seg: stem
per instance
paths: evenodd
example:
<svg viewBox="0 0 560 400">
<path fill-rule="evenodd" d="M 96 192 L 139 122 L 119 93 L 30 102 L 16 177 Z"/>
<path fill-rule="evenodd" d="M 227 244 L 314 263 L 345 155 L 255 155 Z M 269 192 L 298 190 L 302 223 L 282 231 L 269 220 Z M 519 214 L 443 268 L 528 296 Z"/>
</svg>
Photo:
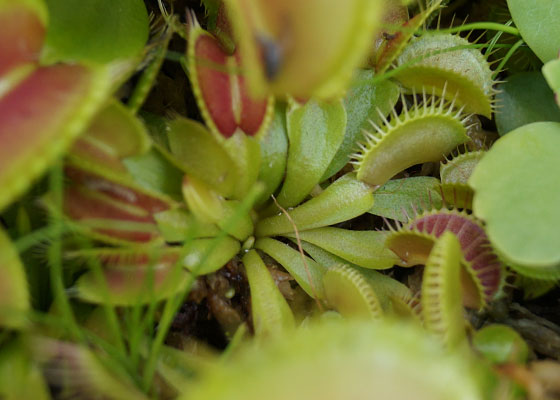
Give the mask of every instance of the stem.
<svg viewBox="0 0 560 400">
<path fill-rule="evenodd" d="M 58 307 L 63 319 L 68 326 L 69 333 L 74 339 L 83 338 L 83 337 L 76 321 L 65 291 L 62 267 L 62 240 L 63 228 L 61 219 L 62 217 L 62 200 L 63 182 L 62 167 L 59 161 L 51 171 L 49 177 L 49 185 L 54 201 L 54 205 L 51 215 L 52 221 L 51 226 L 53 230 L 52 238 L 53 240 L 48 253 L 48 258 L 50 269 L 50 277 L 54 302 Z"/>
<path fill-rule="evenodd" d="M 498 66 L 496 70 L 495 74 L 499 73 L 504 67 L 505 65 L 509 60 L 518 48 L 524 44 L 524 42 L 522 38 L 515 43 L 507 53 Z"/>
<path fill-rule="evenodd" d="M 478 29 L 483 30 L 493 30 L 511 34 L 515 36 L 520 36 L 520 32 L 517 28 L 507 25 L 491 22 L 478 22 L 466 24 L 459 26 L 445 29 L 441 29 L 436 32 L 441 33 L 456 33 L 470 30 L 474 30 Z M 432 31 L 427 31 L 428 33 Z"/>
</svg>

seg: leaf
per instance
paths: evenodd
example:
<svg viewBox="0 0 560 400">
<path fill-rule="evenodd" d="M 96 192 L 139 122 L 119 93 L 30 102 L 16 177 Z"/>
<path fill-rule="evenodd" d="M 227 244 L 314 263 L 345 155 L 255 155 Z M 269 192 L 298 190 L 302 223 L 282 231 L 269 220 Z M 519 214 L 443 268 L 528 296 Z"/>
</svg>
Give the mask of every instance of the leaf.
<svg viewBox="0 0 560 400">
<path fill-rule="evenodd" d="M 540 72 L 526 72 L 509 77 L 507 82 L 500 85 L 496 100 L 500 107 L 500 112 L 496 113 L 496 124 L 500 135 L 503 135 L 517 128 L 530 123 L 544 121 L 549 121 L 560 122 L 560 110 L 555 102 L 554 95 Z"/>
<path fill-rule="evenodd" d="M 294 225 L 301 231 L 331 225 L 351 219 L 364 213 L 373 206 L 373 197 L 371 193 L 373 188 L 366 184 L 356 180 L 355 175 L 350 173 L 341 177 L 316 197 L 289 211 L 292 221 L 283 214 L 270 217 L 261 220 L 257 223 L 255 233 L 257 237 L 280 235 L 294 232 Z"/>
<path fill-rule="evenodd" d="M 494 75 L 487 60 L 479 50 L 471 47 L 471 43 L 461 36 L 444 33 L 429 33 L 412 39 L 398 56 L 396 63 L 401 68 L 397 74 L 397 78 L 403 86 L 415 93 L 434 92 L 437 96 L 441 96 L 459 106 L 464 107 L 466 112 L 479 114 L 491 119 L 492 111 Z"/>
<path fill-rule="evenodd" d="M 239 50 L 231 56 L 226 52 L 215 37 L 203 30 L 191 15 L 188 40 L 187 61 L 189 76 L 197 103 L 206 124 L 218 139 L 232 137 L 238 130 L 250 136 L 262 135 L 266 131 L 270 122 L 274 106 L 274 98 L 270 96 L 259 99 L 253 98 L 248 91 L 245 77 L 239 73 L 241 60 Z"/>
<path fill-rule="evenodd" d="M 512 17 L 515 24 L 518 28 L 524 40 L 543 62 L 547 62 L 558 57 L 558 52 L 560 48 L 560 26 L 558 22 L 560 19 L 560 3 L 555 0 L 507 0 L 508 6 Z"/>
<path fill-rule="evenodd" d="M 380 320 L 384 315 L 382 305 L 375 292 L 364 276 L 360 274 L 357 270 L 347 265 L 344 264 L 340 265 L 331 266 L 324 275 L 323 282 L 326 300 L 328 304 L 346 318 L 358 318 Z"/>
<path fill-rule="evenodd" d="M 180 242 L 194 238 L 204 238 L 215 237 L 221 232 L 215 225 L 209 224 L 205 224 L 201 222 L 191 214 L 185 210 L 179 209 L 172 209 L 153 214 L 159 230 L 164 238 L 168 242 Z"/>
<path fill-rule="evenodd" d="M 383 2 L 367 0 L 351 0 L 343 2 L 336 0 L 310 0 L 303 2 L 292 0 L 228 0 L 224 3 L 236 40 L 239 44 L 245 73 L 249 80 L 249 85 L 253 92 L 262 96 L 270 94 L 279 95 L 290 94 L 297 97 L 307 98 L 312 96 L 323 99 L 332 97 L 340 94 L 351 77 L 352 72 L 364 59 L 383 13 Z"/>
<path fill-rule="evenodd" d="M 278 105 L 275 109 L 274 115 L 270 127 L 260 140 L 261 148 L 261 166 L 259 173 L 258 180 L 266 185 L 265 191 L 258 203 L 262 203 L 270 198 L 279 186 L 285 176 L 288 148 L 288 140 L 287 136 L 285 107 Z"/>
<path fill-rule="evenodd" d="M 64 393 L 72 398 L 86 398 L 93 393 L 109 400 L 127 399 L 132 400 L 144 400 L 148 399 L 135 385 L 128 375 L 122 369 L 117 367 L 118 363 L 105 354 L 97 354 L 87 346 L 55 340 L 44 337 L 33 337 L 29 345 L 34 358 L 42 365 L 45 373 L 50 379 L 52 387 L 62 388 Z"/>
<path fill-rule="evenodd" d="M 387 116 L 397 102 L 400 91 L 398 85 L 388 79 L 375 84 L 371 84 L 375 73 L 371 70 L 358 70 L 355 74 L 353 82 L 344 99 L 344 104 L 347 115 L 347 120 L 344 138 L 329 166 L 327 170 L 322 176 L 321 181 L 326 180 L 339 171 L 350 161 L 351 154 L 357 149 L 357 143 L 363 139 L 362 129 L 371 128 L 370 120 L 380 125 L 382 122 L 379 112 Z"/>
<path fill-rule="evenodd" d="M 243 199 L 257 180 L 261 163 L 261 149 L 259 141 L 255 138 L 245 135 L 242 131 L 237 131 L 234 135 L 227 139 L 223 144 L 224 147 L 229 154 L 236 168 L 239 172 L 239 178 L 236 183 L 233 196 L 238 199 Z"/>
<path fill-rule="evenodd" d="M 17 252 L 6 233 L 0 227 L 0 326 L 16 329 L 24 327 L 27 323 L 27 317 L 26 313 L 30 308 L 30 301 L 26 276 L 24 267 Z"/>
<path fill-rule="evenodd" d="M 88 63 L 105 63 L 118 59 L 132 58 L 139 55 L 147 41 L 149 33 L 149 19 L 144 3 L 140 0 L 119 0 L 117 4 L 111 0 L 93 0 L 82 3 L 78 8 L 73 0 L 46 0 L 49 13 L 49 27 L 42 61 L 46 63 L 53 63 L 61 61 L 82 61 Z"/>
<path fill-rule="evenodd" d="M 235 164 L 226 150 L 208 130 L 198 122 L 184 118 L 177 118 L 169 123 L 168 132 L 169 143 L 171 151 L 185 172 L 202 181 L 224 196 L 229 196 L 236 190 L 235 186 L 240 176 Z"/>
<path fill-rule="evenodd" d="M 140 120 L 125 106 L 119 101 L 115 99 L 111 99 L 107 105 L 94 117 L 91 123 L 73 147 L 72 152 L 79 157 L 92 157 L 99 153 L 106 153 L 107 157 L 124 158 L 145 153 L 150 149 L 151 141 L 146 129 Z"/>
<path fill-rule="evenodd" d="M 258 254 L 255 250 L 251 250 L 243 256 L 243 262 L 249 283 L 251 298 L 251 303 L 252 317 L 257 337 L 266 337 L 272 335 L 281 335 L 295 327 L 295 322 L 293 314 L 288 304 L 276 285 L 266 266 Z"/>
<path fill-rule="evenodd" d="M 178 400 L 207 400 L 211 399 L 246 400 L 264 399 L 273 400 L 287 399 L 295 393 L 305 393 L 308 399 L 354 399 L 383 398 L 397 400 L 411 399 L 456 400 L 480 399 L 491 389 L 484 383 L 494 379 L 492 372 L 475 358 L 470 363 L 462 353 L 447 352 L 427 337 L 426 332 L 411 324 L 401 324 L 385 321 L 353 321 L 333 319 L 318 323 L 311 323 L 308 327 L 264 344 L 256 343 L 247 346 L 228 362 L 220 363 L 211 371 L 187 394 L 179 396 Z"/>
<path fill-rule="evenodd" d="M 377 297 L 380 301 L 384 311 L 390 312 L 392 306 L 400 306 L 404 303 L 408 303 L 412 297 L 410 289 L 403 284 L 389 276 L 375 270 L 362 268 L 356 265 L 350 264 L 350 266 L 360 272 L 361 275 L 365 277 L 375 292 Z M 303 241 L 301 243 L 303 249 L 307 253 L 316 261 L 320 264 L 329 268 L 338 264 L 345 264 L 345 260 L 313 244 Z M 291 240 L 295 243 L 298 243 L 293 239 Z"/>
<path fill-rule="evenodd" d="M 151 191 L 160 193 L 167 196 L 176 201 L 182 200 L 181 186 L 184 173 L 172 162 L 168 156 L 157 147 L 153 147 L 151 150 L 144 154 L 130 157 L 123 160 L 123 163 L 134 180 L 141 186 Z"/>
<path fill-rule="evenodd" d="M 441 208 L 441 196 L 439 190 L 440 183 L 436 178 L 430 177 L 419 176 L 407 178 L 391 180 L 373 193 L 374 199 L 374 204 L 368 213 L 404 222 L 408 221 L 408 216 L 412 216 L 418 211 L 424 209 Z"/>
<path fill-rule="evenodd" d="M 240 245 L 238 241 L 227 236 L 222 238 L 210 238 L 193 240 L 185 244 L 185 255 L 183 259 L 183 265 L 196 275 L 202 275 L 214 272 L 221 268 L 235 256 L 240 250 Z"/>
<path fill-rule="evenodd" d="M 495 249 L 510 265 L 521 273 L 536 277 L 544 277 L 560 276 L 560 236 L 557 231 L 560 224 L 560 212 L 558 206 L 560 202 L 560 159 L 557 152 L 560 147 L 560 123 L 552 122 L 537 122 L 517 129 L 498 140 L 478 165 L 469 181 L 475 192 L 473 207 L 474 214 L 486 222 L 486 230 Z"/>
<path fill-rule="evenodd" d="M 454 234 L 448 231 L 438 238 L 426 262 L 423 274 L 421 294 L 422 313 L 425 327 L 438 338 L 442 340 L 447 348 L 454 348 L 466 344 L 466 322 L 463 316 L 464 312 L 461 295 L 461 264 L 462 254 L 460 245 Z"/>
<path fill-rule="evenodd" d="M 501 365 L 510 363 L 515 364 L 526 364 L 529 353 L 529 349 L 527 344 L 517 331 L 506 325 L 496 324 L 492 324 L 486 326 L 475 333 L 472 340 L 473 347 L 488 360 L 494 364 Z"/>
<path fill-rule="evenodd" d="M 400 263 L 400 259 L 385 246 L 385 240 L 388 232 L 383 231 L 353 231 L 330 227 L 321 228 L 299 232 L 300 239 L 320 247 L 325 250 L 343 259 L 361 267 L 372 269 L 386 269 Z M 293 232 L 284 236 L 292 238 L 297 237 Z"/>
<path fill-rule="evenodd" d="M 181 266 L 175 267 L 176 256 L 160 254 L 154 254 L 154 257 L 144 254 L 137 253 L 130 257 L 122 259 L 118 256 L 109 260 L 100 277 L 93 271 L 87 272 L 79 278 L 74 287 L 78 298 L 89 303 L 102 304 L 110 304 L 116 306 L 130 306 L 160 301 L 179 293 L 186 288 L 190 276 Z"/>
<path fill-rule="evenodd" d="M 402 24 L 402 28 L 397 30 L 393 37 L 379 49 L 376 49 L 375 62 L 376 72 L 381 73 L 385 72 L 392 64 L 409 42 L 414 36 L 415 32 L 421 28 L 435 11 L 439 9 L 442 4 L 442 0 L 435 0 L 430 3 L 428 8 L 422 11 L 409 20 Z"/>
<path fill-rule="evenodd" d="M 21 337 L 16 337 L 8 342 L 4 342 L 1 348 L 0 355 L 0 398 L 8 400 L 50 400 L 49 388 L 45 381 L 42 373 L 38 367 L 31 358 L 32 356 L 28 341 Z"/>
<path fill-rule="evenodd" d="M 314 298 L 320 299 L 324 299 L 324 292 L 322 282 L 323 275 L 326 271 L 326 267 L 316 262 L 281 242 L 273 239 L 264 238 L 256 241 L 255 248 L 263 251 L 273 258 L 286 269 L 308 295 Z"/>
<path fill-rule="evenodd" d="M 557 59 L 550 61 L 542 67 L 542 72 L 549 85 L 555 93 L 556 100 L 559 107 L 560 107 L 560 60 Z"/>
<path fill-rule="evenodd" d="M 71 143 L 86 126 L 111 89 L 111 74 L 109 68 L 91 69 L 77 65 L 57 65 L 37 69 L 0 99 L 0 143 L 0 188 L 0 210 L 20 195 Z"/>
<path fill-rule="evenodd" d="M 3 0 L 0 4 L 0 53 L 2 56 L 0 59 L 0 76 L 2 76 L 3 87 L 10 76 L 17 79 L 17 71 L 29 65 L 37 62 L 42 47 L 45 34 L 45 26 L 47 18 L 46 8 L 41 1 L 18 1 L 18 2 Z M 4 91 L 2 87 L 0 94 Z"/>
<path fill-rule="evenodd" d="M 323 102 L 309 101 L 304 106 L 294 105 L 287 111 L 287 129 L 289 142 L 286 178 L 277 199 L 280 204 L 285 207 L 291 207 L 296 205 L 304 199 L 320 181 L 342 142 L 346 126 L 346 111 L 341 101 Z"/>
<path fill-rule="evenodd" d="M 225 200 L 201 181 L 186 176 L 183 183 L 183 194 L 189 208 L 198 219 L 208 224 L 214 224 L 239 240 L 243 241 L 249 237 L 253 231 L 253 222 L 248 212 L 239 217 L 238 222 L 232 227 L 228 227 L 228 220 L 236 213 L 241 201 L 233 200 Z"/>
<path fill-rule="evenodd" d="M 422 96 L 424 101 L 420 104 L 416 101 L 410 110 L 404 101 L 403 108 L 399 116 L 395 111 L 391 121 L 384 120 L 384 124 L 380 127 L 375 125 L 373 130 L 365 132 L 365 141 L 360 144 L 360 148 L 355 155 L 353 163 L 357 171 L 357 178 L 373 186 L 382 186 L 393 177 L 406 169 L 418 164 L 440 161 L 460 145 L 470 140 L 464 125 L 466 117 L 459 111 L 455 109 L 453 102 L 446 102 L 443 98 Z"/>
<path fill-rule="evenodd" d="M 170 208 L 171 204 L 163 199 L 130 184 L 109 179 L 75 167 L 67 167 L 65 172 L 71 183 L 65 188 L 63 208 L 64 214 L 71 219 L 78 222 L 84 233 L 92 235 L 96 238 L 110 243 L 115 242 L 146 242 L 158 239 L 160 235 L 153 215 Z"/>
</svg>

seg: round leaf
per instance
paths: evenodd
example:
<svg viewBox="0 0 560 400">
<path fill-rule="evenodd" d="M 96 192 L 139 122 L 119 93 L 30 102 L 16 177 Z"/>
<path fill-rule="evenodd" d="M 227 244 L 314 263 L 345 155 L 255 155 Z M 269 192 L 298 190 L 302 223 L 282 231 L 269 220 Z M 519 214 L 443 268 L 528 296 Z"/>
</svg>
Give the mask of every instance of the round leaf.
<svg viewBox="0 0 560 400">
<path fill-rule="evenodd" d="M 523 38 L 531 48 L 544 63 L 557 57 L 560 46 L 560 24 L 558 23 L 560 19 L 560 2 L 557 0 L 508 0 L 508 6 L 515 24 L 519 29 Z"/>
<path fill-rule="evenodd" d="M 503 135 L 519 127 L 530 123 L 542 121 L 551 121 L 560 122 L 560 111 L 555 102 L 553 93 L 540 72 L 531 72 L 515 75 L 506 82 L 500 86 L 500 90 L 497 96 L 497 102 L 500 106 L 500 111 L 496 113 L 496 122 L 499 134 Z"/>
<path fill-rule="evenodd" d="M 558 229 L 560 222 L 560 174 L 560 158 L 557 153 L 560 146 L 560 123 L 550 122 L 538 122 L 518 128 L 496 142 L 474 171 L 469 183 L 475 190 L 473 208 L 476 216 L 486 221 L 488 235 L 495 249 L 514 266 L 522 267 L 524 273 L 541 275 L 546 268 L 560 267 L 560 236 Z"/>
</svg>

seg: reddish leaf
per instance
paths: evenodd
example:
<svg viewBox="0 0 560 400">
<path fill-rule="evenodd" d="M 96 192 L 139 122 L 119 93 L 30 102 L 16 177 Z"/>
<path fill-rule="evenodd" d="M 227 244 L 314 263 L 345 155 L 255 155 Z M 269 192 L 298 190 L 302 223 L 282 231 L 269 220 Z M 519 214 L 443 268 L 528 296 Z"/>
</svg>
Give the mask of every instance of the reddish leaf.
<svg viewBox="0 0 560 400">
<path fill-rule="evenodd" d="M 502 283 L 502 264 L 492 249 L 488 238 L 482 226 L 474 220 L 474 218 L 464 213 L 444 210 L 431 212 L 418 216 L 389 238 L 387 242 L 388 247 L 404 260 L 416 263 L 423 263 L 428 256 L 431 247 L 429 237 L 439 238 L 444 232 L 449 231 L 455 234 L 460 243 L 464 258 L 476 275 L 482 287 L 486 301 L 491 301 Z M 407 233 L 420 232 L 421 236 L 408 235 Z"/>
<path fill-rule="evenodd" d="M 167 203 L 157 198 L 133 188 L 72 167 L 66 167 L 66 175 L 73 181 L 66 189 L 64 195 L 64 211 L 67 216 L 79 222 L 91 232 L 102 235 L 101 239 L 118 239 L 136 242 L 147 242 L 160 236 L 153 214 L 170 209 Z"/>
<path fill-rule="evenodd" d="M 8 204 L 29 186 L 32 181 L 55 159 L 80 132 L 103 99 L 109 88 L 108 76 L 79 65 L 57 65 L 37 69 L 0 99 L 0 183 L 2 190 L 0 194 L 0 210 Z"/>
<path fill-rule="evenodd" d="M 45 34 L 45 28 L 39 16 L 21 4 L 14 4 L 2 9 L 0 13 L 0 76 L 5 74 L 14 68 L 27 63 L 35 62 L 38 60 Z"/>
<path fill-rule="evenodd" d="M 254 99 L 249 95 L 246 81 L 239 73 L 241 63 L 237 52 L 230 56 L 220 45 L 217 39 L 200 28 L 195 21 L 191 21 L 191 30 L 189 34 L 188 63 L 191 80 L 198 104 L 207 124 L 213 132 L 227 138 L 233 135 L 238 128 L 248 135 L 254 136 L 261 132 L 265 131 L 271 117 L 273 102 L 272 97 L 261 99 Z"/>
</svg>

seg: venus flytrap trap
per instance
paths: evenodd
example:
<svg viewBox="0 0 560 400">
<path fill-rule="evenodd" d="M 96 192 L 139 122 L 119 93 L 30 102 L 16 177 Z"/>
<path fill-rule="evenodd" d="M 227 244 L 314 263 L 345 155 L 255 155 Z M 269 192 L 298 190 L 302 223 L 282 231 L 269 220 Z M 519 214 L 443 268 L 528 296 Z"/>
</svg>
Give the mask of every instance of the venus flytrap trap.
<svg viewBox="0 0 560 400">
<path fill-rule="evenodd" d="M 312 96 L 327 98 L 339 95 L 350 78 L 354 68 L 363 60 L 370 40 L 378 26 L 383 10 L 384 2 L 375 2 L 360 0 L 353 0 L 344 4 L 333 1 L 311 1 L 304 4 L 294 1 L 272 1 L 250 0 L 241 2 L 228 0 L 223 2 L 233 29 L 234 38 L 239 44 L 244 69 L 253 94 L 261 97 L 270 93 L 281 96 L 287 93 L 294 96 L 306 98 Z"/>
<path fill-rule="evenodd" d="M 447 203 L 462 209 L 472 209 L 473 190 L 468 184 L 468 180 L 472 174 L 476 166 L 485 153 L 484 151 L 473 151 L 460 154 L 455 157 L 448 159 L 441 163 L 440 169 L 441 189 L 442 196 Z"/>
<path fill-rule="evenodd" d="M 462 110 L 454 110 L 454 101 L 448 103 L 444 100 L 432 97 L 428 99 L 424 90 L 422 104 L 415 103 L 410 110 L 403 100 L 403 110 L 400 115 L 394 114 L 390 121 L 384 118 L 384 125 L 380 127 L 374 124 L 373 130 L 366 135 L 364 143 L 360 145 L 360 150 L 354 156 L 354 164 L 357 170 L 357 178 L 373 186 L 381 186 L 398 173 L 414 165 L 431 161 L 439 161 L 446 154 L 468 140 L 463 122 Z"/>
</svg>

